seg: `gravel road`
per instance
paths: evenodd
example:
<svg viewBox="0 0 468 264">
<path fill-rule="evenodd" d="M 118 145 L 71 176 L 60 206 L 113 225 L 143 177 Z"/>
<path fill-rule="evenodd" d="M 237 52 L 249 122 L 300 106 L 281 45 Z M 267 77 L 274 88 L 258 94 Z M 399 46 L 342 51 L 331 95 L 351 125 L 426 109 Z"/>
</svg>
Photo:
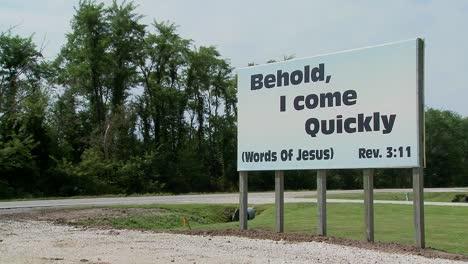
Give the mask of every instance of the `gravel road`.
<svg viewBox="0 0 468 264">
<path fill-rule="evenodd" d="M 435 263 L 466 263 L 443 259 L 430 259 L 414 255 L 388 253 L 352 247 L 315 242 L 308 242 L 294 243 L 283 241 L 261 240 L 228 236 L 196 236 L 177 234 L 158 233 L 124 230 L 86 229 L 37 221 L 1 221 L 0 226 L 0 263 L 92 263 L 96 264 L 115 263 L 261 263 L 412 263 L 430 264 Z"/>
</svg>

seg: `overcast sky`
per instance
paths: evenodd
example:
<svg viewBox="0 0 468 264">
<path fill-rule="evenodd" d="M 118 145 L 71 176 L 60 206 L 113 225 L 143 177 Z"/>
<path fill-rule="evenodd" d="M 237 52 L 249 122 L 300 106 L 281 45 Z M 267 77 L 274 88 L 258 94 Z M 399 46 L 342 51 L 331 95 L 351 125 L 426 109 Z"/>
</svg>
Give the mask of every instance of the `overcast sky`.
<svg viewBox="0 0 468 264">
<path fill-rule="evenodd" d="M 468 2 L 464 0 L 456 1 L 405 1 L 374 1 L 314 1 L 306 0 L 300 1 L 206 0 L 202 1 L 178 0 L 136 0 L 138 11 L 145 16 L 142 22 L 149 24 L 154 20 L 168 20 L 177 24 L 182 37 L 194 40 L 195 45 L 215 45 L 224 57 L 229 59 L 234 67 L 244 67 L 250 62 L 263 63 L 271 59 L 280 59 L 286 55 L 294 55 L 298 58 L 420 37 L 426 39 L 426 86 L 425 97 L 427 106 L 457 112 L 468 117 Z M 44 56 L 53 59 L 65 41 L 65 33 L 70 32 L 70 21 L 78 1 L 50 0 L 0 0 L 0 32 L 13 25 L 17 25 L 16 34 L 25 35 L 35 34 L 34 39 L 39 45 L 45 43 Z"/>
</svg>

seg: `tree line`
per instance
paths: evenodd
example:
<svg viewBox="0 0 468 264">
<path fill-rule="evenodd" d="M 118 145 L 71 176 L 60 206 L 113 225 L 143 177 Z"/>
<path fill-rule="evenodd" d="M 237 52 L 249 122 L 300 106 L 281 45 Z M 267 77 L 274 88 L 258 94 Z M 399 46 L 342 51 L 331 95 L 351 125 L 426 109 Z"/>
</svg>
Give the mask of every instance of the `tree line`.
<svg viewBox="0 0 468 264">
<path fill-rule="evenodd" d="M 108 5 L 90 0 L 83 0 L 77 5 L 65 43 L 56 57 L 50 60 L 44 58 L 32 38 L 16 35 L 13 28 L 0 33 L 0 197 L 55 196 L 119 193 L 198 192 L 235 191 L 238 183 L 237 164 L 237 115 L 236 80 L 233 68 L 214 46 L 195 46 L 191 40 L 179 36 L 175 23 L 154 21 L 151 25 L 143 24 L 134 4 L 114 2 Z M 426 138 L 427 150 L 426 187 L 468 185 L 468 119 L 453 112 L 428 109 L 426 113 Z M 411 185 L 410 170 L 377 170 L 376 187 L 406 187 Z M 361 188 L 362 181 L 358 170 L 335 170 L 330 172 L 328 183 L 331 188 Z M 285 177 L 286 188 L 293 189 L 315 188 L 314 171 L 288 171 Z M 255 172 L 250 179 L 250 190 L 270 190 L 274 183 L 272 172 Z"/>
</svg>

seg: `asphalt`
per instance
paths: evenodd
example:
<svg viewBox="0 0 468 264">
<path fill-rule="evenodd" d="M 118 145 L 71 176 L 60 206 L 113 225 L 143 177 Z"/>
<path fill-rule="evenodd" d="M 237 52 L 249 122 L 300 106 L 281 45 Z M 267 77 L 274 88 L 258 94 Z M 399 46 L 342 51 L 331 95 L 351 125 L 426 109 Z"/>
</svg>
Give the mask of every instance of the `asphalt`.
<svg viewBox="0 0 468 264">
<path fill-rule="evenodd" d="M 224 193 L 222 194 L 202 194 L 180 195 L 122 197 L 85 198 L 77 199 L 63 199 L 41 200 L 14 201 L 0 202 L 0 212 L 10 211 L 7 209 L 21 209 L 50 207 L 48 208 L 63 207 L 94 206 L 129 205 L 160 204 L 228 204 L 239 203 L 239 193 Z M 316 191 L 286 191 L 284 198 L 285 203 L 306 202 L 316 202 L 316 198 L 302 198 L 300 197 L 315 195 Z M 253 192 L 248 195 L 249 204 L 266 204 L 275 203 L 274 192 Z M 468 192 L 468 188 L 425 188 L 425 192 Z M 413 189 L 375 189 L 374 193 L 411 193 Z M 468 203 L 432 202 L 425 202 L 425 205 L 452 206 L 468 206 Z M 362 190 L 329 190 L 326 194 L 345 194 L 362 193 Z M 327 199 L 327 203 L 363 203 L 363 200 Z M 374 203 L 397 204 L 406 204 L 411 205 L 413 201 L 392 201 L 374 200 Z"/>
</svg>

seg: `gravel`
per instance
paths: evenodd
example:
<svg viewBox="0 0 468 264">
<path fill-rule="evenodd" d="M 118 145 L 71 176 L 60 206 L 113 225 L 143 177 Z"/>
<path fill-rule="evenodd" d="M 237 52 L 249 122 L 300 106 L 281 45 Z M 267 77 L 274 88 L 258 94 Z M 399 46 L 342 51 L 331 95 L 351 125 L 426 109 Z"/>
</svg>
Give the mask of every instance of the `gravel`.
<svg viewBox="0 0 468 264">
<path fill-rule="evenodd" d="M 301 263 L 422 263 L 426 264 L 437 263 L 466 263 L 447 259 L 427 258 L 411 254 L 397 254 L 332 244 L 316 242 L 295 242 L 252 239 L 243 237 L 227 236 L 210 236 L 158 233 L 128 230 L 100 229 L 89 229 L 64 225 L 59 225 L 42 221 L 21 221 L 1 220 L 0 225 L 0 263 L 149 263 Z"/>
</svg>

